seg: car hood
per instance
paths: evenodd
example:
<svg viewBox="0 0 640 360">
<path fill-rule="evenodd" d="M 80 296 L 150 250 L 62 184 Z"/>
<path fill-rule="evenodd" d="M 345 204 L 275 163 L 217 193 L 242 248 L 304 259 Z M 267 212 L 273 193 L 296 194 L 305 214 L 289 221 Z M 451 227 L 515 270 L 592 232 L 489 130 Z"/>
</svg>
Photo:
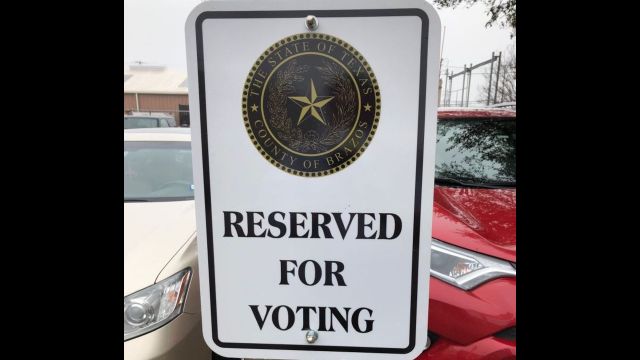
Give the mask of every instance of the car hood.
<svg viewBox="0 0 640 360">
<path fill-rule="evenodd" d="M 124 204 L 124 296 L 151 285 L 155 282 L 158 274 L 183 245 L 195 234 L 196 225 L 195 220 L 195 206 L 194 201 L 159 202 L 137 202 Z"/>
<path fill-rule="evenodd" d="M 434 190 L 434 203 L 433 234 L 434 238 L 468 249 L 514 262 L 516 258 L 516 189 L 484 189 L 437 186 Z"/>
</svg>

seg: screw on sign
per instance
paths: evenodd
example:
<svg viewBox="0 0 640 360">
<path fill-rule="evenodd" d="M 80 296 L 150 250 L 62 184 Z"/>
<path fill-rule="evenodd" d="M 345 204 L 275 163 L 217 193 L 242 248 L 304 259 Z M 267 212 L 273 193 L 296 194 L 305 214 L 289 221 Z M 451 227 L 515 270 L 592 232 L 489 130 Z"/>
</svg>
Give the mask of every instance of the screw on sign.
<svg viewBox="0 0 640 360">
<path fill-rule="evenodd" d="M 316 331 L 310 330 L 306 333 L 306 338 L 307 342 L 311 344 L 315 342 L 318 338 L 318 335 Z"/>
<path fill-rule="evenodd" d="M 317 19 L 316 17 L 312 15 L 308 15 L 305 20 L 306 25 L 307 29 L 311 31 L 315 31 L 318 27 L 319 24 Z"/>
</svg>

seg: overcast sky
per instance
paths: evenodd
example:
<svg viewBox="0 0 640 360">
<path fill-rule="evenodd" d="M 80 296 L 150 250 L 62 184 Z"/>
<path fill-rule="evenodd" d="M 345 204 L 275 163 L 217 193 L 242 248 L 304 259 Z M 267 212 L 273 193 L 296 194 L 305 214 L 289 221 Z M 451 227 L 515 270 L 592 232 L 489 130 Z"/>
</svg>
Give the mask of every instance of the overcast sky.
<svg viewBox="0 0 640 360">
<path fill-rule="evenodd" d="M 184 40 L 184 24 L 188 13 L 202 0 L 124 0 L 124 63 L 128 64 L 134 61 L 141 61 L 152 64 L 163 65 L 186 72 L 186 54 Z M 490 58 L 492 51 L 504 51 L 511 42 L 510 31 L 495 25 L 489 28 L 484 28 L 488 18 L 484 4 L 477 4 L 468 9 L 464 4 L 454 9 L 438 9 L 443 27 L 447 28 L 444 36 L 443 65 L 443 73 L 448 67 L 457 73 L 465 64 L 478 63 Z M 472 77 L 472 101 L 483 77 Z M 461 79 L 454 83 L 454 90 L 462 85 Z"/>
</svg>

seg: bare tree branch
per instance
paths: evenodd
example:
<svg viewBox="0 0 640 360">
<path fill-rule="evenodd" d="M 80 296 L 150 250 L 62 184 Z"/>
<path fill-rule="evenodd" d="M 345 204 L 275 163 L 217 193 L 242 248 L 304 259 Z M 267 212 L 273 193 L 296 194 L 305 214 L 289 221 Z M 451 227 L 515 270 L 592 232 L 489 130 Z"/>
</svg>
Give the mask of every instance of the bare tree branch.
<svg viewBox="0 0 640 360">
<path fill-rule="evenodd" d="M 449 7 L 454 8 L 463 3 L 470 7 L 479 2 L 484 4 L 488 7 L 486 14 L 489 15 L 489 19 L 485 26 L 489 27 L 498 22 L 501 27 L 509 27 L 512 31 L 512 37 L 515 37 L 516 31 L 516 0 L 434 0 L 434 3 L 440 8 L 445 8 Z"/>
</svg>

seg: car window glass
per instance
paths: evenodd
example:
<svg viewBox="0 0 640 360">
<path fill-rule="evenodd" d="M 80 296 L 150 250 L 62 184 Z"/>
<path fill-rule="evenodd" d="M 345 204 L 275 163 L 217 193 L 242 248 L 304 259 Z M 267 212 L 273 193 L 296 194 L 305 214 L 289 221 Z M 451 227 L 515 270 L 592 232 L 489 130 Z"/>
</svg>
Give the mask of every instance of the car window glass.
<svg viewBox="0 0 640 360">
<path fill-rule="evenodd" d="M 159 127 L 159 123 L 157 118 L 137 117 L 124 117 L 124 129 L 145 128 L 152 128 Z"/>
<path fill-rule="evenodd" d="M 193 199 L 193 183 L 191 150 L 189 142 L 181 141 L 170 142 L 166 141 L 125 141 L 124 172 L 124 201 L 169 201 Z"/>
<path fill-rule="evenodd" d="M 467 182 L 516 184 L 516 152 L 515 119 L 497 119 L 485 118 L 483 119 L 443 119 L 438 122 L 436 157 L 436 178 L 448 178 Z"/>
</svg>

